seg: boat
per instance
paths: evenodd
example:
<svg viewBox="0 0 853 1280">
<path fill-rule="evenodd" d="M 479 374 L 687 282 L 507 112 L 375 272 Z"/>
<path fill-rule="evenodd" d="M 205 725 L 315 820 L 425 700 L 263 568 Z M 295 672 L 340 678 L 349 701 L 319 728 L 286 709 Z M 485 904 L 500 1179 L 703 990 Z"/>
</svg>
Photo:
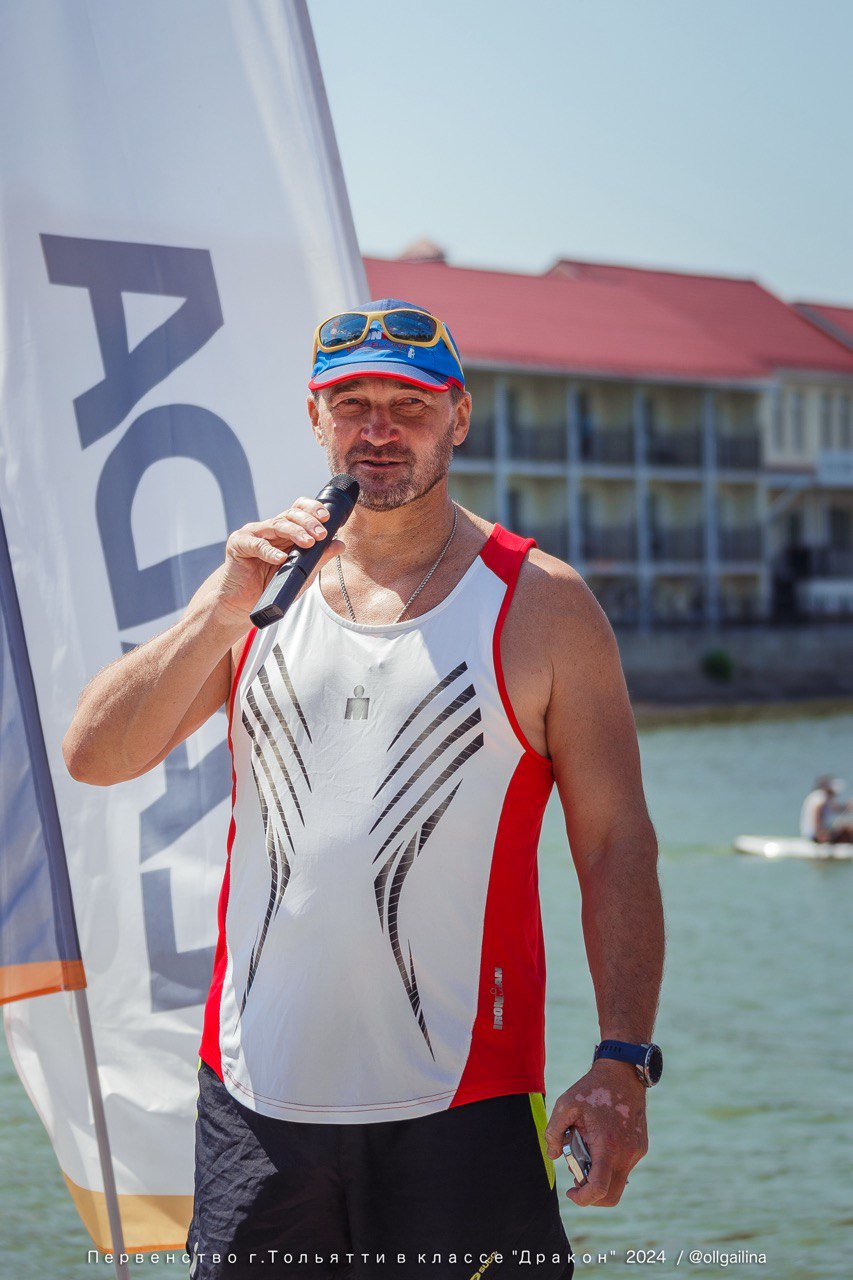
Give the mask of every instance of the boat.
<svg viewBox="0 0 853 1280">
<path fill-rule="evenodd" d="M 818 861 L 853 860 L 853 843 L 819 843 L 803 837 L 793 836 L 741 835 L 735 838 L 733 845 L 736 852 L 760 856 L 770 859 L 797 858 Z"/>
</svg>

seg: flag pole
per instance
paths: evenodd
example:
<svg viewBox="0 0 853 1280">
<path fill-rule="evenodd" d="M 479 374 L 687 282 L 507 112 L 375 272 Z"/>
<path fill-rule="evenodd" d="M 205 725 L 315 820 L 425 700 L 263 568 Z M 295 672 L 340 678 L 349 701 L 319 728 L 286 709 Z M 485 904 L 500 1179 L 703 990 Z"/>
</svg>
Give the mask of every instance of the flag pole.
<svg viewBox="0 0 853 1280">
<path fill-rule="evenodd" d="M 86 988 L 74 990 L 74 995 L 83 1049 L 88 1085 L 93 1111 L 95 1130 L 114 1257 L 115 1271 L 118 1280 L 129 1280 L 130 1275 L 127 1263 L 123 1260 L 125 1249 L 121 1219 L 97 1063 Z"/>
</svg>

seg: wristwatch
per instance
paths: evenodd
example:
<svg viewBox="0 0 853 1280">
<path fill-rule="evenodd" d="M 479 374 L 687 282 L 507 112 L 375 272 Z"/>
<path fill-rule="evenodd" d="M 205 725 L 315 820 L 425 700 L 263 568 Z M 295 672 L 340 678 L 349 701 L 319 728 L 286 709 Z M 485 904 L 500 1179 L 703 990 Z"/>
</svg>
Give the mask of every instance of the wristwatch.
<svg viewBox="0 0 853 1280">
<path fill-rule="evenodd" d="M 649 1088 L 659 1083 L 663 1071 L 663 1055 L 659 1046 L 653 1043 L 637 1044 L 615 1040 L 604 1040 L 596 1046 L 592 1063 L 601 1058 L 618 1060 L 634 1065 L 641 1081 Z"/>
</svg>

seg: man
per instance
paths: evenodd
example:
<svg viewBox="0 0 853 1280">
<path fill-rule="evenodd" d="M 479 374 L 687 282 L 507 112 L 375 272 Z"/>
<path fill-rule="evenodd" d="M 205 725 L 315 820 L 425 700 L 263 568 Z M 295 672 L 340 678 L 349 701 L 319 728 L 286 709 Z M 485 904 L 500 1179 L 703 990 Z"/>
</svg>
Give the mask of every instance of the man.
<svg viewBox="0 0 853 1280">
<path fill-rule="evenodd" d="M 333 472 L 351 473 L 362 487 L 357 507 L 286 617 L 261 632 L 249 629 L 249 613 L 288 551 L 325 539 L 326 509 L 303 496 L 283 512 L 230 534 L 224 565 L 199 589 L 180 623 L 103 671 L 85 690 L 63 748 L 73 776 L 102 786 L 147 772 L 227 701 L 235 784 L 214 971 L 201 1048 L 194 1217 L 188 1237 L 195 1277 L 283 1274 L 318 1277 L 536 1275 L 555 1279 L 573 1274 L 553 1181 L 567 1126 L 577 1126 L 593 1157 L 589 1179 L 567 1193 L 577 1205 L 616 1205 L 632 1168 L 646 1151 L 645 1089 L 660 1076 L 660 1051 L 650 1044 L 662 968 L 663 930 L 654 834 L 643 797 L 635 730 L 613 634 L 593 596 L 570 567 L 449 500 L 447 476 L 453 450 L 466 436 L 472 406 L 455 343 L 443 323 L 418 306 L 386 299 L 334 318 L 317 328 L 308 415 Z M 555 1100 L 547 1126 L 544 1105 L 544 960 L 536 878 L 536 848 L 545 802 L 556 779 L 583 898 L 583 927 L 603 1037 L 590 1071 Z M 213 1254 L 240 1260 L 216 1266 Z"/>
<path fill-rule="evenodd" d="M 849 818 L 850 806 L 837 799 L 846 784 L 840 779 L 825 774 L 817 779 L 812 790 L 803 801 L 800 817 L 800 836 L 818 843 L 842 843 L 853 842 L 853 822 Z"/>
</svg>

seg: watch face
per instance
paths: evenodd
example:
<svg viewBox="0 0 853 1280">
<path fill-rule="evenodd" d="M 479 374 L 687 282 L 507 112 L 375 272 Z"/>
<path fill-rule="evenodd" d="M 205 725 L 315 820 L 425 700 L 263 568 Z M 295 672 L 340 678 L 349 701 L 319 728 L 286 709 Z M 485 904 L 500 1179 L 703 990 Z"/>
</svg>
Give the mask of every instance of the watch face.
<svg viewBox="0 0 853 1280">
<path fill-rule="evenodd" d="M 652 1044 L 649 1047 L 646 1057 L 645 1064 L 645 1071 L 650 1085 L 655 1085 L 661 1080 L 663 1069 L 663 1055 L 659 1046 Z"/>
</svg>

